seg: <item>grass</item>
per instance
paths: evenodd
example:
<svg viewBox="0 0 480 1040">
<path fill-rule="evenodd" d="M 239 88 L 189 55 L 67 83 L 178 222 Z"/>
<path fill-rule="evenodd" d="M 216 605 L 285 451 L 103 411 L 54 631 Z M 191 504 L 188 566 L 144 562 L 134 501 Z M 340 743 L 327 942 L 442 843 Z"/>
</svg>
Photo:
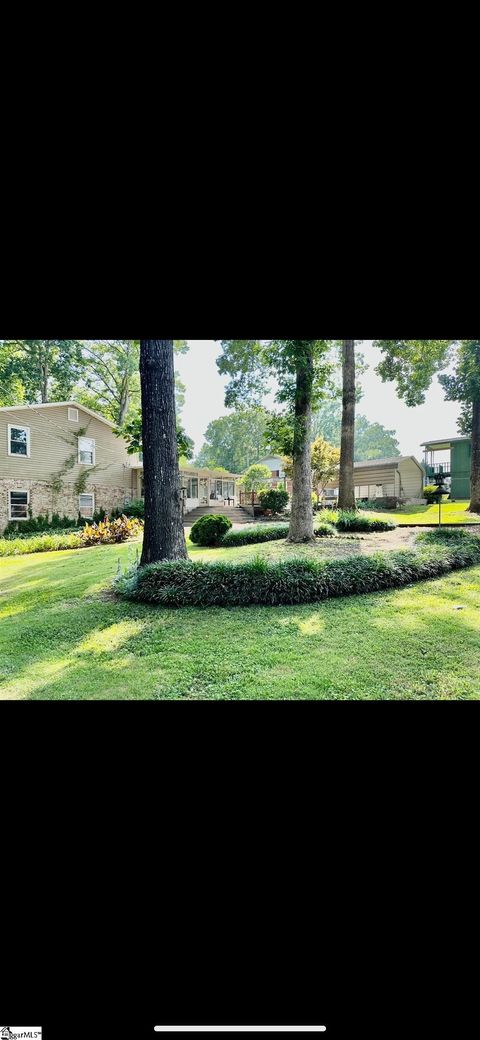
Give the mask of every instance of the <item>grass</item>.
<svg viewBox="0 0 480 1040">
<path fill-rule="evenodd" d="M 478 699 L 480 695 L 480 567 L 453 573 L 444 578 L 400 590 L 302 606 L 162 610 L 114 599 L 108 590 L 119 560 L 125 565 L 136 549 L 129 544 L 0 559 L 0 699 L 258 699 Z M 261 546 L 224 550 L 230 560 L 232 555 L 280 549 L 280 542 Z M 213 554 L 216 559 L 223 550 L 194 550 L 191 558 Z M 327 539 L 312 551 L 325 551 Z"/>
<path fill-rule="evenodd" d="M 399 524 L 438 524 L 438 504 L 431 505 L 408 505 L 402 508 L 389 512 L 382 512 L 375 515 L 390 517 Z M 442 523 L 448 524 L 469 523 L 480 523 L 480 516 L 468 512 L 469 501 L 458 501 L 442 503 L 441 510 Z"/>
</svg>

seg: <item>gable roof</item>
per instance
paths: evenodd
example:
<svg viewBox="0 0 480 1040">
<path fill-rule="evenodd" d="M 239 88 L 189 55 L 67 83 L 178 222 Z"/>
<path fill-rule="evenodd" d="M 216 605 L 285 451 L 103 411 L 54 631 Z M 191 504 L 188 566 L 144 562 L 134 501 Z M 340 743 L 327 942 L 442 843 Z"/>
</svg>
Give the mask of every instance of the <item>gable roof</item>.
<svg viewBox="0 0 480 1040">
<path fill-rule="evenodd" d="M 397 466 L 401 461 L 412 460 L 423 472 L 423 467 L 414 456 L 396 456 L 392 457 L 386 457 L 368 460 L 363 460 L 354 462 L 354 468 L 369 468 L 391 466 Z"/>
<path fill-rule="evenodd" d="M 4 406 L 0 407 L 0 412 L 6 412 L 24 410 L 35 411 L 39 409 L 45 409 L 57 407 L 70 407 L 82 410 L 105 424 L 113 429 L 116 428 L 116 424 L 107 419 L 102 415 L 74 400 L 66 401 L 42 403 L 17 404 L 9 406 Z"/>
</svg>

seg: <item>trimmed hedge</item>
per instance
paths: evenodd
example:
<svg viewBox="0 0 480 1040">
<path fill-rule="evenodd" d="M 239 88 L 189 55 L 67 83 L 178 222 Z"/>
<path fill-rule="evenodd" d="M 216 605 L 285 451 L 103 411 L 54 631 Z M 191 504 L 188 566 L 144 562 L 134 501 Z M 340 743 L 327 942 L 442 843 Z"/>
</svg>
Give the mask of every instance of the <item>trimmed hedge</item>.
<svg viewBox="0 0 480 1040">
<path fill-rule="evenodd" d="M 285 523 L 274 524 L 246 525 L 244 530 L 229 530 L 223 537 L 220 543 L 220 547 L 227 548 L 253 544 L 273 540 L 286 538 L 288 534 L 289 525 Z"/>
<path fill-rule="evenodd" d="M 243 564 L 218 562 L 213 563 L 178 561 L 153 564 L 116 579 L 114 587 L 127 598 L 166 607 L 198 607 L 297 604 L 362 593 L 369 593 L 403 586 L 417 581 L 435 578 L 452 570 L 480 563 L 480 539 L 464 533 L 465 537 L 447 545 L 445 541 L 430 539 L 431 544 L 420 543 L 419 549 L 324 561 L 295 559 L 273 564 L 259 558 Z"/>
<path fill-rule="evenodd" d="M 289 525 L 285 523 L 277 523 L 275 524 L 264 524 L 253 526 L 248 526 L 241 530 L 229 531 L 224 535 L 219 544 L 220 548 L 227 548 L 253 544 L 264 542 L 272 540 L 285 539 L 288 535 Z M 314 532 L 317 537 L 334 536 L 335 530 L 330 524 L 324 523 L 318 523 L 314 525 Z"/>
</svg>

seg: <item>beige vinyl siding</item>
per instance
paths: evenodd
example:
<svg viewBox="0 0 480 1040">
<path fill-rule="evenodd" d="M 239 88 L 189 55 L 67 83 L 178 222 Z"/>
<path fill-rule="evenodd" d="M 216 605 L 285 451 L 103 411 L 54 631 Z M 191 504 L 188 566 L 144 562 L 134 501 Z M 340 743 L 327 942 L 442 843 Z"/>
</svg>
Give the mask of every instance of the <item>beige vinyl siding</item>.
<svg viewBox="0 0 480 1040">
<path fill-rule="evenodd" d="M 423 474 L 420 468 L 410 459 L 404 459 L 399 465 L 399 473 L 401 481 L 401 487 L 402 497 L 409 499 L 422 497 L 423 479 Z"/>
<path fill-rule="evenodd" d="M 87 483 L 96 483 L 113 487 L 124 487 L 129 494 L 132 486 L 132 474 L 129 464 L 130 460 L 122 440 L 116 437 L 109 426 L 85 412 L 78 404 L 78 422 L 68 421 L 68 407 L 64 404 L 57 407 L 8 409 L 0 411 L 0 478 L 21 479 L 50 482 L 75 453 L 75 465 L 62 476 L 64 483 L 74 483 L 83 472 L 87 472 Z M 7 432 L 9 424 L 30 427 L 30 458 L 9 456 Z M 78 464 L 78 434 L 81 429 L 84 435 L 95 440 L 95 467 Z"/>
<path fill-rule="evenodd" d="M 372 467 L 368 465 L 364 467 L 355 467 L 354 472 L 354 483 L 355 487 L 362 486 L 362 488 L 369 487 L 371 497 L 374 497 L 376 485 L 382 485 L 382 496 L 392 496 L 396 494 L 395 487 L 395 468 L 391 466 L 389 467 Z"/>
</svg>

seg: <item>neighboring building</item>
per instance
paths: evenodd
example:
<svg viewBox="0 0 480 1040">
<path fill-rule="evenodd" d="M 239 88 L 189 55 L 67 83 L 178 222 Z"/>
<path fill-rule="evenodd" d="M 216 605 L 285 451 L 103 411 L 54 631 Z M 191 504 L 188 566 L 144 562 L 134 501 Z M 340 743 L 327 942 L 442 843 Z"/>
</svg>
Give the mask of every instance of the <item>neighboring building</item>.
<svg viewBox="0 0 480 1040">
<path fill-rule="evenodd" d="M 422 494 L 424 483 L 424 470 L 420 463 L 412 456 L 398 456 L 365 461 L 354 462 L 355 497 L 359 499 L 394 498 L 404 502 L 409 502 L 422 499 Z M 338 482 L 331 481 L 326 488 L 326 498 L 336 498 L 338 494 Z"/>
<path fill-rule="evenodd" d="M 120 509 L 132 499 L 143 497 L 143 465 L 137 456 L 128 455 L 126 442 L 114 434 L 114 424 L 99 414 L 74 401 L 55 403 L 0 407 L 0 532 L 10 520 L 25 520 L 32 516 L 56 513 L 75 519 L 79 514 L 85 519 L 90 519 L 95 511 Z M 236 476 L 187 466 L 181 472 L 185 512 L 203 504 L 212 506 L 229 498 L 236 504 Z"/>
<path fill-rule="evenodd" d="M 421 445 L 424 449 L 425 484 L 430 484 L 435 481 L 435 477 L 441 475 L 444 479 L 445 485 L 450 488 L 451 496 L 455 500 L 470 499 L 471 458 L 471 437 L 456 437 L 448 439 L 425 442 Z"/>
<path fill-rule="evenodd" d="M 284 463 L 282 457 L 278 455 L 268 455 L 261 458 L 255 464 L 267 466 L 271 471 L 271 476 L 273 480 L 285 480 L 285 476 Z"/>
<path fill-rule="evenodd" d="M 122 507 L 132 491 L 132 472 L 125 442 L 114 434 L 114 424 L 100 415 L 74 401 L 56 403 L 0 407 L 0 531 L 12 519 L 21 520 L 47 513 L 57 513 L 62 516 L 91 518 L 95 510 L 103 507 L 106 511 Z"/>
</svg>

